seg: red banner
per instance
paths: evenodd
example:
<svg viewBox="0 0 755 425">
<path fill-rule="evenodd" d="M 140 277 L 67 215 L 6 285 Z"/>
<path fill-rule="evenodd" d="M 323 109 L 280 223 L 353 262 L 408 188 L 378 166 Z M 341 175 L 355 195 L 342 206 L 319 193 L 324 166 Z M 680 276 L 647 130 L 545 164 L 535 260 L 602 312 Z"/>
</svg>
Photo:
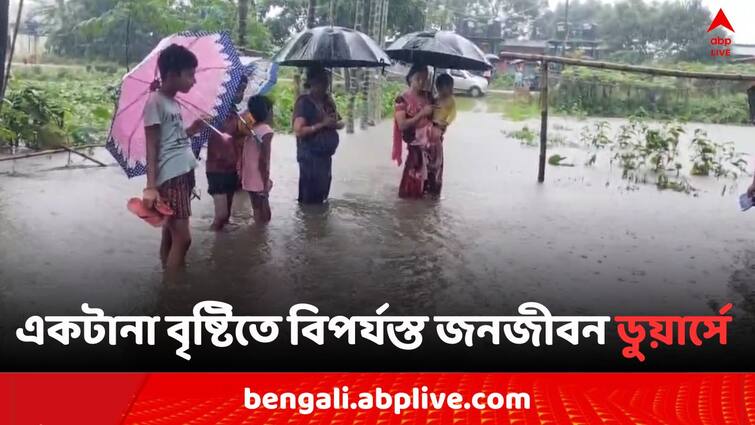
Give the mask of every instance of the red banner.
<svg viewBox="0 0 755 425">
<path fill-rule="evenodd" d="M 229 424 L 458 424 L 567 424 L 571 423 L 594 424 L 605 423 L 628 424 L 755 424 L 755 374 L 717 374 L 695 373 L 673 374 L 564 374 L 370 373 L 182 373 L 126 374 L 80 373 L 40 374 L 0 374 L 0 423 L 17 424 Z"/>
</svg>

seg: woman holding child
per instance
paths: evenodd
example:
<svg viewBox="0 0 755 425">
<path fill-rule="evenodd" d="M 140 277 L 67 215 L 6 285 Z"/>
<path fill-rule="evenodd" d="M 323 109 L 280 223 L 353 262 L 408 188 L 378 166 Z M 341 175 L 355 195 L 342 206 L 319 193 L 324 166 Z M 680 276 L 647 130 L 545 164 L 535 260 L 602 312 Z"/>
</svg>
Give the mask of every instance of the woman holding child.
<svg viewBox="0 0 755 425">
<path fill-rule="evenodd" d="M 423 197 L 426 192 L 435 197 L 439 196 L 442 188 L 443 160 L 442 140 L 446 129 L 455 116 L 455 108 L 452 95 L 453 81 L 450 76 L 443 74 L 437 80 L 439 99 L 433 99 L 432 94 L 426 90 L 428 83 L 428 68 L 420 65 L 413 65 L 406 78 L 409 88 L 396 98 L 394 109 L 393 159 L 400 165 L 402 161 L 402 146 L 406 142 L 408 152 L 399 189 L 399 197 L 418 199 Z"/>
</svg>

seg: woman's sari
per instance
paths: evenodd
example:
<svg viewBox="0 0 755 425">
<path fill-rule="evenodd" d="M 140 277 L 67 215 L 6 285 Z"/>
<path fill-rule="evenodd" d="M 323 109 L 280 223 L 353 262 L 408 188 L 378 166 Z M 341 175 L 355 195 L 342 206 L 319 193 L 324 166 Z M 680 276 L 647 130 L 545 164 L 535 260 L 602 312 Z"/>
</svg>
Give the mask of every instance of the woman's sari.
<svg viewBox="0 0 755 425">
<path fill-rule="evenodd" d="M 414 127 L 401 131 L 396 120 L 394 118 L 394 129 L 392 158 L 400 165 L 402 164 L 402 147 L 406 142 L 408 152 L 399 189 L 399 198 L 420 198 L 427 192 L 436 195 L 440 194 L 443 165 L 442 145 L 438 143 L 436 147 L 432 140 L 432 121 L 428 118 L 421 118 Z M 417 115 L 426 106 L 433 103 L 430 94 L 425 92 L 421 95 L 416 95 L 409 89 L 395 99 L 395 113 L 402 111 L 406 113 L 406 118 L 411 118 Z"/>
</svg>

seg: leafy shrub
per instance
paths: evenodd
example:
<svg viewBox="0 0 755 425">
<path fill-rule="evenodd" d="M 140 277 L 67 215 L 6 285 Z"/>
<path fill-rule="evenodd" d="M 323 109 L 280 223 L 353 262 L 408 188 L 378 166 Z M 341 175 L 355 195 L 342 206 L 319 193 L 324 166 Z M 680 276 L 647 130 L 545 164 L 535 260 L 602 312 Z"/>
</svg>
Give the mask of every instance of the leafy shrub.
<svg viewBox="0 0 755 425">
<path fill-rule="evenodd" d="M 19 91 L 9 92 L 7 96 L 7 106 L 3 108 L 0 120 L 2 127 L 1 132 L 10 144 L 18 145 L 23 142 L 27 146 L 34 148 L 49 147 L 67 143 L 63 131 L 65 111 L 57 104 L 49 102 L 40 91 L 33 88 L 28 87 Z"/>
<path fill-rule="evenodd" d="M 669 77 L 656 77 L 611 71 L 574 67 L 568 67 L 563 71 L 560 82 L 554 89 L 553 95 L 550 100 L 557 112 L 572 115 L 608 116 L 613 117 L 640 116 L 657 119 L 720 123 L 745 124 L 749 122 L 749 110 L 743 87 L 739 84 L 701 80 L 688 80 Z M 723 70 L 732 73 L 743 73 L 743 67 Z"/>
<path fill-rule="evenodd" d="M 522 129 L 511 132 L 506 133 L 507 136 L 515 139 L 520 141 L 521 144 L 529 146 L 537 146 L 537 141 L 538 133 L 532 131 L 525 125 Z"/>
<path fill-rule="evenodd" d="M 0 137 L 5 143 L 22 144 L 32 148 L 42 148 L 71 143 L 75 145 L 104 143 L 115 105 L 117 82 L 114 78 L 105 78 L 90 74 L 74 77 L 72 73 L 66 78 L 58 78 L 50 80 L 41 80 L 13 79 L 7 95 L 6 104 L 0 115 Z"/>
<path fill-rule="evenodd" d="M 522 121 L 528 119 L 537 117 L 540 112 L 537 102 L 531 102 L 516 100 L 505 103 L 503 106 L 504 117 L 513 121 Z"/>
<path fill-rule="evenodd" d="M 701 129 L 696 129 L 691 143 L 692 151 L 692 159 L 693 164 L 691 174 L 701 176 L 710 176 L 737 179 L 739 175 L 747 173 L 747 162 L 744 158 L 744 154 L 740 152 L 736 152 L 733 143 L 717 143 L 710 140 L 706 132 Z"/>
</svg>

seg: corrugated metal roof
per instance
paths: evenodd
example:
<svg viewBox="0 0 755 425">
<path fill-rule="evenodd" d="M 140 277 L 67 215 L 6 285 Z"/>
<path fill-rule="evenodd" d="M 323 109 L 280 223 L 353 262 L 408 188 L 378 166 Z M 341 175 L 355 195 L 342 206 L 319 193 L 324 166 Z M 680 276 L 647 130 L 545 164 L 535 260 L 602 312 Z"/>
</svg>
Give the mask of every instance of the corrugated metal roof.
<svg viewBox="0 0 755 425">
<path fill-rule="evenodd" d="M 749 44 L 733 44 L 731 50 L 732 55 L 739 56 L 755 56 L 755 45 Z"/>
</svg>

